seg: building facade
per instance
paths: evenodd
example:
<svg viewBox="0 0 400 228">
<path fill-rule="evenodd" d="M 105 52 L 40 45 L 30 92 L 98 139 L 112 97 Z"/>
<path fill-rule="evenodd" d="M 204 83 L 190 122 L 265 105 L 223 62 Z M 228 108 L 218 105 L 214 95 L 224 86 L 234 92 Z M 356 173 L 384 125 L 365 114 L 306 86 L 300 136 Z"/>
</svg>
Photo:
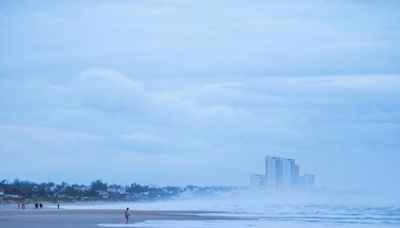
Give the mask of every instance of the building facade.
<svg viewBox="0 0 400 228">
<path fill-rule="evenodd" d="M 299 165 L 296 164 L 294 159 L 289 159 L 278 157 L 266 156 L 265 163 L 265 169 L 266 173 L 265 176 L 266 190 L 269 192 L 285 191 L 289 191 L 295 189 L 299 182 Z"/>
<path fill-rule="evenodd" d="M 299 183 L 299 187 L 304 190 L 309 190 L 314 188 L 315 186 L 315 175 L 311 174 L 304 174 L 304 175 L 300 177 Z"/>
<path fill-rule="evenodd" d="M 252 189 L 257 190 L 265 190 L 266 184 L 266 179 L 265 175 L 255 174 L 254 174 L 250 176 L 250 185 Z"/>
<path fill-rule="evenodd" d="M 300 166 L 296 164 L 295 159 L 281 158 L 283 157 L 265 156 L 265 175 L 256 174 L 250 175 L 250 187 L 253 189 L 258 189 L 263 191 L 272 192 L 284 192 L 298 190 L 310 190 L 315 188 L 315 175 L 311 174 L 305 174 L 300 177 Z"/>
</svg>

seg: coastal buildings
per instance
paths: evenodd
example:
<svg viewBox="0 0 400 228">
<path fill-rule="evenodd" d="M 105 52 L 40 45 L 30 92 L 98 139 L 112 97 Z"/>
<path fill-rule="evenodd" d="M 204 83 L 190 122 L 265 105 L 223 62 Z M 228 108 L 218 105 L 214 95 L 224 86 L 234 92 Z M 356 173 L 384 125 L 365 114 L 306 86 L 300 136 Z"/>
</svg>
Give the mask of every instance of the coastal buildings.
<svg viewBox="0 0 400 228">
<path fill-rule="evenodd" d="M 250 176 L 250 185 L 252 189 L 257 190 L 264 190 L 266 187 L 266 177 L 267 176 L 258 174 L 254 174 Z"/>
<path fill-rule="evenodd" d="M 310 189 L 314 188 L 315 184 L 315 176 L 311 174 L 305 174 L 302 176 L 300 176 L 300 166 L 296 163 L 294 159 L 282 158 L 283 157 L 266 156 L 265 161 L 265 175 L 254 174 L 250 176 L 250 184 L 253 189 L 257 188 L 269 192 L 279 192 L 292 191 L 297 190 Z"/>
<path fill-rule="evenodd" d="M 315 175 L 311 174 L 304 174 L 304 175 L 300 177 L 299 182 L 299 187 L 304 189 L 306 190 L 313 189 L 315 186 Z"/>
<path fill-rule="evenodd" d="M 267 191 L 271 192 L 280 191 L 287 191 L 292 190 L 296 186 L 299 181 L 299 166 L 296 164 L 294 159 L 289 159 L 278 157 L 266 156 L 265 163 L 266 179 L 266 183 Z"/>
<path fill-rule="evenodd" d="M 4 190 L 4 188 L 3 190 L 0 186 L 0 204 L 4 203 L 3 202 Z"/>
</svg>

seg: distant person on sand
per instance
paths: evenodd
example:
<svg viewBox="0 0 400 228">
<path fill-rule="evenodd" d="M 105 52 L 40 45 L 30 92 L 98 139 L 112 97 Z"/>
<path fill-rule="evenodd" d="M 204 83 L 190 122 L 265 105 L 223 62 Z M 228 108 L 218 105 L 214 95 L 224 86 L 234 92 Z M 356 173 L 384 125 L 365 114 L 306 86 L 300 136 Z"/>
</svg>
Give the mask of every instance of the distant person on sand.
<svg viewBox="0 0 400 228">
<path fill-rule="evenodd" d="M 57 209 L 60 209 L 60 204 L 57 204 Z"/>
<path fill-rule="evenodd" d="M 35 205 L 35 209 L 38 209 L 38 203 L 36 201 Z"/>
<path fill-rule="evenodd" d="M 41 202 L 40 204 L 40 209 L 42 209 L 43 208 L 43 204 Z"/>
<path fill-rule="evenodd" d="M 125 211 L 125 215 L 126 223 L 127 225 L 129 221 L 130 211 L 129 213 L 129 209 L 128 207 Z"/>
</svg>

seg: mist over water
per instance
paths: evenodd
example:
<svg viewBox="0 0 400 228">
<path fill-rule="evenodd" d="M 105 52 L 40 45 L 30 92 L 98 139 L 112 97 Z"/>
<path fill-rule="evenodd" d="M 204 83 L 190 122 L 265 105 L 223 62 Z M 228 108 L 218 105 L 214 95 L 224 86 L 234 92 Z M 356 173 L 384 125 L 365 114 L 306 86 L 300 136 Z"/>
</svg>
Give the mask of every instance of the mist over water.
<svg viewBox="0 0 400 228">
<path fill-rule="evenodd" d="M 76 205 L 66 205 L 65 207 L 71 209 L 123 209 L 128 206 L 134 211 L 139 210 L 186 211 L 192 214 L 196 214 L 200 212 L 207 212 L 199 215 L 210 215 L 230 217 L 241 220 L 223 221 L 149 221 L 140 224 L 140 227 L 238 227 L 265 227 L 265 225 L 272 225 L 275 227 L 334 227 L 338 225 L 342 227 L 394 227 L 400 225 L 400 203 L 388 201 L 384 203 L 379 197 L 372 194 L 326 193 L 328 192 L 319 193 L 315 192 L 311 193 L 292 193 L 272 195 L 267 195 L 263 193 L 246 192 L 233 192 L 218 196 L 193 198 L 185 197 L 175 200 L 148 202 L 107 203 Z M 108 226 L 106 223 L 101 226 Z"/>
</svg>

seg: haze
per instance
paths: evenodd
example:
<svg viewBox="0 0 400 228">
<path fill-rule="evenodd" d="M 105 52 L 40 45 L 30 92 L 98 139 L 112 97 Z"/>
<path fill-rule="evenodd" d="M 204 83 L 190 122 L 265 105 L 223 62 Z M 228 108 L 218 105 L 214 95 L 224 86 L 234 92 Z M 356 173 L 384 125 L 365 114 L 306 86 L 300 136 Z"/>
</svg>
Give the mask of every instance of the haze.
<svg viewBox="0 0 400 228">
<path fill-rule="evenodd" d="M 247 185 L 249 174 L 264 172 L 264 156 L 271 155 L 293 158 L 300 164 L 301 172 L 316 173 L 318 186 L 333 189 L 400 190 L 399 160 L 400 134 L 400 4 L 395 1 L 220 1 L 0 1 L 0 178 L 7 179 L 19 178 L 24 180 L 87 183 L 97 178 L 112 183 L 133 183 L 168 185 Z"/>
</svg>

